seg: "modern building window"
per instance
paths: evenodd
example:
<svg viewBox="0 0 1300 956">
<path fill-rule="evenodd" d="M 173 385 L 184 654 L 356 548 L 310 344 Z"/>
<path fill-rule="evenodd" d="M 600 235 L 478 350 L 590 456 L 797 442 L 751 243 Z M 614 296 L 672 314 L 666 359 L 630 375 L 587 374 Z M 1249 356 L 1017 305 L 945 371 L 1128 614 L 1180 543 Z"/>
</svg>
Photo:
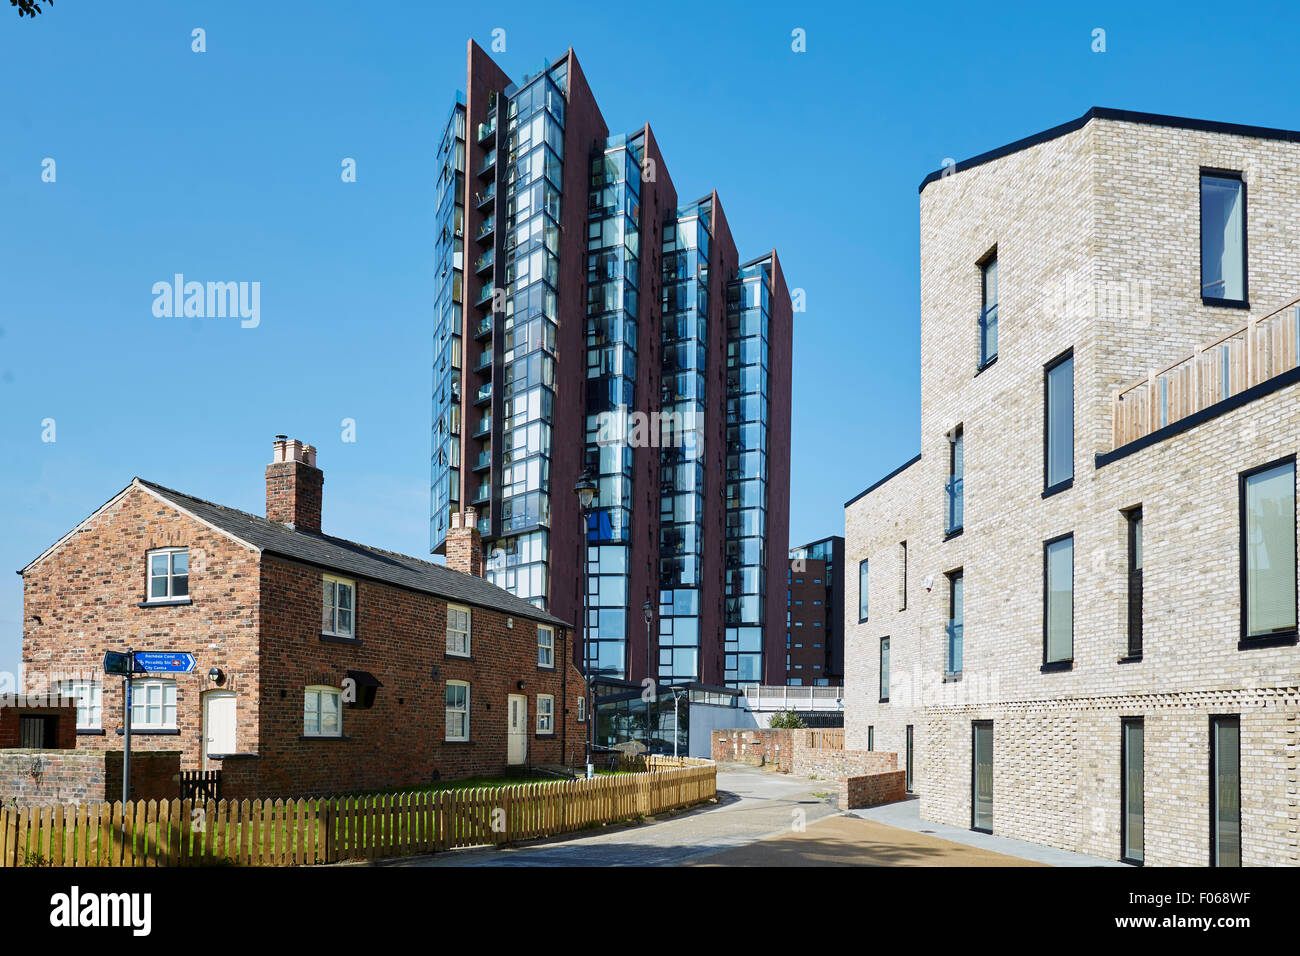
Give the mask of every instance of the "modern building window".
<svg viewBox="0 0 1300 956">
<path fill-rule="evenodd" d="M 354 637 L 355 582 L 325 574 L 322 579 L 323 594 L 322 615 L 322 632 L 327 635 L 349 638 Z"/>
<path fill-rule="evenodd" d="M 147 560 L 149 581 L 147 602 L 163 602 L 188 597 L 188 548 L 181 547 L 148 551 Z"/>
<path fill-rule="evenodd" d="M 880 641 L 880 673 L 879 702 L 884 703 L 889 702 L 890 688 L 890 637 L 883 637 Z"/>
<path fill-rule="evenodd" d="M 946 534 L 952 535 L 963 529 L 964 520 L 964 431 L 962 426 L 958 426 L 950 436 L 949 475 L 946 487 L 947 497 L 947 521 Z"/>
<path fill-rule="evenodd" d="M 1125 512 L 1128 534 L 1127 557 L 1127 590 L 1128 596 L 1127 651 L 1128 657 L 1140 657 L 1142 653 L 1143 613 L 1143 515 L 1141 507 L 1137 507 Z"/>
<path fill-rule="evenodd" d="M 947 677 L 961 674 L 963 667 L 964 595 L 964 572 L 959 570 L 948 574 L 949 590 L 949 617 L 947 625 L 947 648 L 945 668 Z"/>
<path fill-rule="evenodd" d="M 905 788 L 908 793 L 913 792 L 914 787 L 913 783 L 914 729 L 913 725 L 908 724 L 905 729 L 905 743 L 906 747 L 905 758 L 905 769 L 906 773 L 905 784 Z"/>
<path fill-rule="evenodd" d="M 867 751 L 874 751 L 874 745 L 875 741 L 874 732 L 874 725 L 868 725 L 868 732 Z"/>
<path fill-rule="evenodd" d="M 1201 253 L 1201 293 L 1204 304 L 1211 305 L 1245 306 L 1247 301 L 1247 244 L 1246 187 L 1240 173 L 1202 171 L 1200 181 Z"/>
<path fill-rule="evenodd" d="M 446 650 L 448 655 L 469 657 L 471 653 L 471 641 L 470 637 L 471 621 L 471 613 L 468 608 L 449 604 L 447 608 Z"/>
<path fill-rule="evenodd" d="M 81 730 L 102 729 L 102 686 L 98 681 L 86 680 L 62 681 L 59 686 L 59 695 L 76 700 L 76 729 Z"/>
<path fill-rule="evenodd" d="M 1218 867 L 1241 867 L 1240 786 L 1240 722 L 1238 716 L 1211 716 L 1211 769 L 1210 792 L 1211 842 L 1211 865 Z"/>
<path fill-rule="evenodd" d="M 1122 799 L 1121 825 L 1122 861 L 1141 865 L 1144 859 L 1144 723 L 1143 718 L 1124 718 L 1121 722 L 1121 795 Z"/>
<path fill-rule="evenodd" d="M 1241 636 L 1244 642 L 1270 643 L 1295 640 L 1297 635 L 1296 494 L 1296 461 L 1293 457 L 1244 473 L 1240 478 L 1242 619 Z"/>
<path fill-rule="evenodd" d="M 907 541 L 902 541 L 899 545 L 898 553 L 899 569 L 899 611 L 907 610 L 907 588 L 908 554 Z"/>
<path fill-rule="evenodd" d="M 1070 663 L 1073 657 L 1073 594 L 1074 542 L 1072 534 L 1048 540 L 1044 545 L 1045 604 L 1044 611 L 1044 666 Z"/>
<path fill-rule="evenodd" d="M 869 611 L 869 566 L 867 558 L 859 562 L 859 623 L 864 622 L 868 619 Z"/>
<path fill-rule="evenodd" d="M 979 323 L 980 339 L 979 369 L 985 367 L 997 357 L 998 349 L 998 311 L 997 256 L 995 251 L 981 264 L 982 282 L 982 304 Z"/>
<path fill-rule="evenodd" d="M 993 830 L 993 721 L 974 721 L 972 725 L 972 820 L 971 829 L 991 834 Z"/>
<path fill-rule="evenodd" d="M 169 730 L 177 728 L 177 706 L 176 685 L 174 681 L 162 679 L 133 680 L 132 695 L 131 724 L 132 730 Z"/>
<path fill-rule="evenodd" d="M 554 667 L 554 628 L 544 625 L 538 625 L 538 666 L 550 668 Z"/>
<path fill-rule="evenodd" d="M 1074 475 L 1074 406 L 1073 355 L 1071 350 L 1045 367 L 1045 495 L 1071 486 Z"/>
<path fill-rule="evenodd" d="M 537 695 L 537 734 L 549 734 L 554 733 L 554 697 L 550 695 Z"/>
<path fill-rule="evenodd" d="M 470 684 L 462 681 L 448 681 L 445 690 L 445 739 L 449 741 L 468 741 L 470 726 Z"/>
</svg>

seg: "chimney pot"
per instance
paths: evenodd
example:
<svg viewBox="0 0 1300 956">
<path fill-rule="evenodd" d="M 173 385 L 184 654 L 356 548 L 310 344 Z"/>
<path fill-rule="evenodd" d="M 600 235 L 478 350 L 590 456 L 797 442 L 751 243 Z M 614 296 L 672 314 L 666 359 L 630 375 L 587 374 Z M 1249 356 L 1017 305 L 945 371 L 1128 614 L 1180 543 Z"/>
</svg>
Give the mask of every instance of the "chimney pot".
<svg viewBox="0 0 1300 956">
<path fill-rule="evenodd" d="M 481 537 L 477 527 L 475 510 L 471 508 L 452 513 L 446 540 L 447 567 L 452 570 L 480 577 L 484 576 Z"/>
<path fill-rule="evenodd" d="M 273 447 L 273 459 L 266 469 L 266 515 L 269 520 L 288 525 L 296 530 L 319 533 L 321 529 L 321 519 L 323 488 L 323 474 L 315 465 L 315 447 L 277 435 Z"/>
</svg>

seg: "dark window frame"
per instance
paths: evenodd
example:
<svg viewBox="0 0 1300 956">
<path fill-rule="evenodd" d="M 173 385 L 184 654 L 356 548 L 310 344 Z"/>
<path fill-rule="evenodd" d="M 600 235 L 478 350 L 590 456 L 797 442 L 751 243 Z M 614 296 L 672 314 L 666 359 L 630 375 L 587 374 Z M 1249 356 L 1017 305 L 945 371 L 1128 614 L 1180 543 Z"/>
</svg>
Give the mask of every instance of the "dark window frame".
<svg viewBox="0 0 1300 956">
<path fill-rule="evenodd" d="M 1070 476 L 1053 484 L 1050 480 L 1051 416 L 1051 373 L 1065 362 L 1074 359 L 1074 348 L 1072 346 L 1043 366 L 1043 486 L 1042 498 L 1045 499 L 1072 487 L 1075 475 L 1074 456 L 1076 443 L 1074 434 L 1076 421 L 1075 410 L 1076 401 L 1074 368 L 1071 369 L 1071 463 Z"/>
<path fill-rule="evenodd" d="M 1074 656 L 1075 588 L 1074 532 L 1070 532 L 1045 540 L 1042 547 L 1043 557 L 1043 657 L 1040 672 L 1047 672 L 1073 669 Z M 1059 543 L 1067 539 L 1071 540 L 1071 606 L 1070 657 L 1056 661 L 1048 661 L 1048 643 L 1049 617 L 1048 600 L 1050 592 L 1049 561 L 1049 549 L 1051 545 Z"/>
<path fill-rule="evenodd" d="M 1198 260 L 1199 292 L 1203 306 L 1220 308 L 1249 309 L 1249 231 L 1248 226 L 1249 204 L 1248 187 L 1242 170 L 1201 166 L 1197 181 L 1198 203 Z M 1229 299 L 1205 296 L 1204 253 L 1204 180 L 1207 176 L 1215 178 L 1238 180 L 1241 184 L 1242 220 L 1242 299 Z"/>
<path fill-rule="evenodd" d="M 867 729 L 868 733 L 867 750 L 870 752 L 874 751 L 875 736 L 874 733 L 875 729 L 874 725 L 869 725 Z"/>
<path fill-rule="evenodd" d="M 864 623 L 868 621 L 870 612 L 869 591 L 869 558 L 864 558 L 859 561 L 858 575 L 859 582 L 859 616 L 858 623 Z M 867 615 L 862 615 L 863 596 L 862 589 L 863 571 L 865 567 L 867 574 L 867 599 Z"/>
<path fill-rule="evenodd" d="M 1211 714 L 1209 720 L 1209 866 L 1218 868 L 1216 843 L 1217 829 L 1217 819 L 1218 763 L 1216 757 L 1216 728 L 1221 721 L 1234 721 L 1237 727 L 1237 777 L 1238 789 L 1237 812 L 1237 833 L 1238 853 L 1240 857 L 1244 849 L 1241 827 L 1241 770 L 1241 737 L 1240 714 Z"/>
<path fill-rule="evenodd" d="M 977 365 L 975 374 L 977 375 L 997 361 L 999 353 L 997 345 L 991 355 L 986 354 L 987 336 L 987 320 L 988 310 L 986 305 L 987 297 L 988 266 L 992 265 L 996 268 L 998 264 L 998 248 L 996 243 L 976 264 L 980 272 L 980 295 L 979 318 L 977 325 L 978 340 L 977 347 Z M 995 324 L 1000 321 L 1000 273 L 999 275 L 999 298 L 993 307 Z M 998 341 L 1000 346 L 1000 323 Z"/>
<path fill-rule="evenodd" d="M 1293 471 L 1293 501 L 1296 501 L 1297 463 L 1297 455 L 1293 453 L 1265 464 L 1240 472 L 1238 476 L 1239 544 L 1239 592 L 1240 610 L 1238 650 L 1262 647 L 1289 646 L 1300 643 L 1300 631 L 1295 629 L 1268 634 L 1248 636 L 1247 587 L 1248 583 L 1246 546 L 1247 528 L 1246 489 L 1249 478 L 1289 463 Z M 1300 565 L 1300 536 L 1293 531 L 1293 541 L 1297 549 L 1297 564 Z M 1297 623 L 1300 624 L 1300 588 L 1297 588 Z"/>
<path fill-rule="evenodd" d="M 993 827 L 987 828 L 976 826 L 977 766 L 976 736 L 980 728 L 987 728 L 991 736 L 994 728 L 994 720 L 972 720 L 971 725 L 971 762 L 970 785 L 971 809 L 971 831 L 989 834 L 993 834 Z"/>
<path fill-rule="evenodd" d="M 878 678 L 879 703 L 889 703 L 888 684 L 889 675 L 886 669 L 885 657 L 887 648 L 892 649 L 890 636 L 882 636 L 879 641 Z"/>
<path fill-rule="evenodd" d="M 946 643 L 944 659 L 944 679 L 957 678 L 964 672 L 964 566 L 945 573 L 945 577 L 948 584 L 948 611 L 947 624 L 945 630 Z M 951 648 L 952 636 L 948 629 L 952 627 L 955 598 L 955 586 L 957 579 L 962 579 L 962 612 L 962 668 L 952 669 L 952 659 Z"/>
<path fill-rule="evenodd" d="M 1143 736 L 1143 836 L 1142 861 L 1127 856 L 1128 836 L 1128 816 L 1127 809 L 1128 787 L 1128 726 L 1139 725 L 1145 730 L 1144 717 L 1121 717 L 1120 778 L 1120 816 L 1121 820 L 1120 841 L 1120 861 L 1133 866 L 1143 867 L 1145 858 L 1145 732 Z"/>
<path fill-rule="evenodd" d="M 906 724 L 905 731 L 906 750 L 905 755 L 905 790 L 908 794 L 914 791 L 914 725 Z"/>
<path fill-rule="evenodd" d="M 1143 646 L 1144 591 L 1143 569 L 1135 567 L 1137 554 L 1139 529 L 1143 522 L 1143 509 L 1140 504 L 1122 512 L 1126 520 L 1127 546 L 1126 571 L 1127 575 L 1127 639 L 1125 660 L 1133 661 L 1142 660 Z M 1145 557 L 1145 541 L 1142 542 L 1143 564 Z"/>
<path fill-rule="evenodd" d="M 948 476 L 945 489 L 947 495 L 945 525 L 945 540 L 958 536 L 964 531 L 964 424 L 957 424 L 949 434 Z M 957 480 L 961 482 L 961 519 L 959 523 L 953 524 L 953 505 Z M 960 477 L 956 473 L 956 450 L 959 443 L 962 450 L 962 467 Z"/>
</svg>

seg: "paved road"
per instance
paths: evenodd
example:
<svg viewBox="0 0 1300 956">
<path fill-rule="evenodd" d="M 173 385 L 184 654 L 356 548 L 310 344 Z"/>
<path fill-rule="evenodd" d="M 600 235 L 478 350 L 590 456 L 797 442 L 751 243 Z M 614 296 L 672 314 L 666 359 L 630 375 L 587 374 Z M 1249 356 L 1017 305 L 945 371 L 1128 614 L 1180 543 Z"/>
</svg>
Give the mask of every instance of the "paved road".
<svg viewBox="0 0 1300 956">
<path fill-rule="evenodd" d="M 515 848 L 457 851 L 391 864 L 422 866 L 670 866 L 703 859 L 712 854 L 790 832 L 798 810 L 807 825 L 839 812 L 819 794 L 834 793 L 835 783 L 798 778 L 740 765 L 719 765 L 718 775 L 719 803 L 645 824 L 614 828 L 593 836 L 566 838 Z"/>
</svg>

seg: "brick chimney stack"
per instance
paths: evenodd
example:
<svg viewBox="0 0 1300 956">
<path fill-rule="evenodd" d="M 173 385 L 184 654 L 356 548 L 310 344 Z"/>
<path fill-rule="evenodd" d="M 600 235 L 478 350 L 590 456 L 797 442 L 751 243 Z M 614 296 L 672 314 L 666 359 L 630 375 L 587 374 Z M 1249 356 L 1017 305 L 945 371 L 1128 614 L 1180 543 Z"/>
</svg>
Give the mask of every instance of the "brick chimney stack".
<svg viewBox="0 0 1300 956">
<path fill-rule="evenodd" d="M 323 489 L 323 472 L 316 467 L 316 452 L 313 446 L 289 439 L 283 435 L 277 435 L 273 447 L 273 461 L 266 467 L 266 519 L 287 525 L 299 531 L 320 533 Z"/>
<path fill-rule="evenodd" d="M 452 514 L 445 547 L 447 568 L 478 577 L 483 577 L 483 563 L 481 537 L 478 530 L 476 512 L 472 507 L 462 512 Z"/>
</svg>

